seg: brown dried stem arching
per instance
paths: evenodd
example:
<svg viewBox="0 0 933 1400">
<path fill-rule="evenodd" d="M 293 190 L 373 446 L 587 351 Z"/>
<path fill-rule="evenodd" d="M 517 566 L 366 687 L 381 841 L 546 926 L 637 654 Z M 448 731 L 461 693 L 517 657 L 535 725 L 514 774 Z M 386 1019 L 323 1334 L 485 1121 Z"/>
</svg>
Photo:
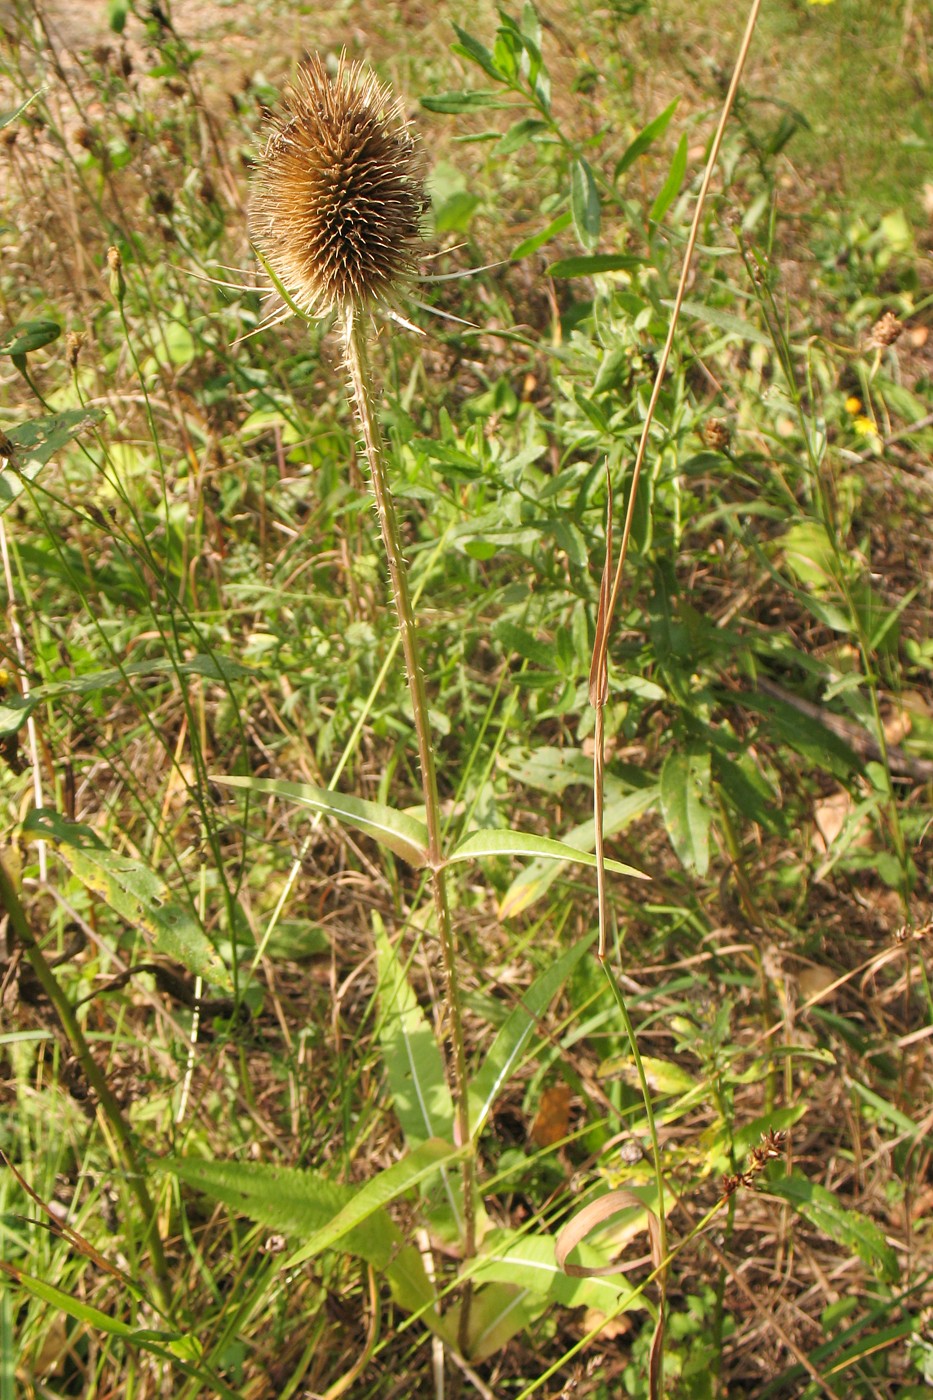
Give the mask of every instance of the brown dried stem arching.
<svg viewBox="0 0 933 1400">
<path fill-rule="evenodd" d="M 426 202 L 417 149 L 399 107 L 388 89 L 359 65 L 341 59 L 333 79 L 317 55 L 298 74 L 259 157 L 252 184 L 250 225 L 253 241 L 295 304 L 309 314 L 395 302 L 399 287 L 412 276 Z"/>
</svg>

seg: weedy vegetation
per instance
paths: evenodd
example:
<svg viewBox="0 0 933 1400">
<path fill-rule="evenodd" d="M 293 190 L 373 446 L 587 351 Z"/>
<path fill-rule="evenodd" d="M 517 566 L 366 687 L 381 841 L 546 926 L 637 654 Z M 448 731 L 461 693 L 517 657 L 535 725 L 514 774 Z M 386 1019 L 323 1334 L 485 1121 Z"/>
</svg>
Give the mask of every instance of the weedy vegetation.
<svg viewBox="0 0 933 1400">
<path fill-rule="evenodd" d="M 933 994 L 931 986 L 933 795 L 933 349 L 931 17 L 909 1 L 753 4 L 732 33 L 712 4 L 615 0 L 605 6 L 321 7 L 102 4 L 92 26 L 60 0 L 16 0 L 0 31 L 0 547 L 7 622 L 0 679 L 0 1008 L 0 1400 L 16 1397 L 613 1397 L 925 1397 L 933 1384 Z"/>
</svg>

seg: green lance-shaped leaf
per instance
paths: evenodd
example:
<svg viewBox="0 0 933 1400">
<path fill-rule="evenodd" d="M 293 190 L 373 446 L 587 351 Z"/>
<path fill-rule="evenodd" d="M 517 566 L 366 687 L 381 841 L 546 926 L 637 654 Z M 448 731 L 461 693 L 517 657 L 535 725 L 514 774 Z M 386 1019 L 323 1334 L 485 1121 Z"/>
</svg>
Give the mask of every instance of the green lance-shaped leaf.
<svg viewBox="0 0 933 1400">
<path fill-rule="evenodd" d="M 454 1111 L 443 1062 L 435 1037 L 408 981 L 402 964 L 390 942 L 381 919 L 374 915 L 374 934 L 376 943 L 380 1016 L 379 1035 L 395 1110 L 407 1143 L 412 1147 L 432 1137 L 453 1141 Z"/>
<path fill-rule="evenodd" d="M 770 336 L 764 331 L 745 319 L 717 308 L 694 301 L 686 300 L 681 304 L 681 314 L 699 320 L 735 336 L 743 340 L 767 346 L 771 345 Z M 661 304 L 668 308 L 673 308 L 675 304 L 671 299 L 661 298 Z"/>
<path fill-rule="evenodd" d="M 535 861 L 514 880 L 500 903 L 500 916 L 504 919 L 519 914 L 543 897 L 560 874 L 561 868 L 553 859 Z M 658 786 L 652 786 L 628 794 L 607 806 L 604 818 L 604 832 L 606 837 L 616 835 L 658 801 Z M 570 830 L 570 843 L 575 850 L 591 851 L 595 843 L 595 831 L 593 819 L 589 819 Z"/>
<path fill-rule="evenodd" d="M 680 190 L 686 172 L 687 156 L 687 139 L 684 133 L 677 147 L 667 176 L 651 208 L 650 219 L 655 222 L 660 222 Z"/>
<path fill-rule="evenodd" d="M 356 1195 L 358 1187 L 332 1181 L 319 1172 L 260 1163 L 226 1162 L 189 1157 L 174 1157 L 155 1162 L 156 1169 L 169 1173 L 257 1223 L 299 1241 L 328 1224 Z M 435 1294 L 417 1249 L 403 1244 L 402 1236 L 385 1208 L 373 1212 L 362 1225 L 347 1232 L 341 1241 L 340 1252 L 365 1260 L 386 1275 L 396 1302 L 409 1312 L 417 1312 L 433 1330 L 443 1330 L 434 1306 Z"/>
<path fill-rule="evenodd" d="M 470 1125 L 472 1136 L 478 1137 L 494 1104 L 526 1052 L 539 1020 L 562 985 L 596 937 L 595 929 L 592 934 L 580 940 L 542 973 L 524 993 L 499 1030 L 484 1062 L 470 1087 Z"/>
<path fill-rule="evenodd" d="M 615 166 L 613 180 L 617 180 L 638 158 L 648 150 L 653 143 L 663 135 L 678 105 L 680 99 L 676 98 L 665 110 L 645 126 L 633 140 Z"/>
<path fill-rule="evenodd" d="M 645 260 L 633 255 L 607 253 L 570 257 L 556 261 L 547 268 L 548 275 L 559 278 L 572 278 L 586 276 L 592 276 L 603 273 L 633 269 L 644 265 Z"/>
<path fill-rule="evenodd" d="M 329 1223 L 354 1197 L 357 1187 L 329 1180 L 320 1172 L 253 1162 L 230 1162 L 188 1157 L 169 1157 L 155 1164 L 158 1170 L 171 1173 L 184 1182 L 259 1224 L 292 1237 L 297 1244 Z M 374 1212 L 363 1228 L 349 1231 L 341 1241 L 341 1251 L 363 1259 L 382 1270 L 402 1242 L 400 1233 L 385 1210 Z"/>
<path fill-rule="evenodd" d="M 435 1138 L 421 1144 L 401 1160 L 355 1189 L 352 1197 L 331 1221 L 316 1231 L 309 1240 L 285 1261 L 284 1268 L 289 1270 L 327 1250 L 342 1244 L 350 1232 L 394 1200 L 419 1186 L 446 1166 L 451 1166 L 463 1157 L 463 1151 Z"/>
<path fill-rule="evenodd" d="M 862 1213 L 846 1208 L 832 1192 L 797 1172 L 767 1180 L 765 1190 L 789 1202 L 795 1210 L 824 1234 L 856 1255 L 882 1280 L 894 1284 L 899 1278 L 899 1268 L 896 1254 L 877 1225 Z"/>
<path fill-rule="evenodd" d="M 17 732 L 37 705 L 65 696 L 90 694 L 124 685 L 127 678 L 172 675 L 197 675 L 210 680 L 227 683 L 240 678 L 256 675 L 255 671 L 234 660 L 214 655 L 198 655 L 179 663 L 165 657 L 129 663 L 122 667 L 82 674 L 66 680 L 52 682 L 34 687 L 28 697 L 12 696 L 0 705 L 0 736 Z"/>
<path fill-rule="evenodd" d="M 58 414 L 34 419 L 10 430 L 6 437 L 14 449 L 14 455 L 0 475 L 0 514 L 6 511 L 24 490 L 27 482 L 34 480 L 52 457 L 82 430 L 100 421 L 103 416 L 102 410 L 70 410 Z"/>
<path fill-rule="evenodd" d="M 172 900 L 171 893 L 161 878 L 140 861 L 112 850 L 88 826 L 69 822 L 59 814 L 47 809 L 35 809 L 24 822 L 24 833 L 53 844 L 65 864 L 81 883 L 98 895 L 127 923 L 146 932 L 151 937 L 155 950 L 178 962 L 194 974 L 227 990 L 233 990 L 229 973 L 210 943 L 192 912 Z"/>
<path fill-rule="evenodd" d="M 571 210 L 575 232 L 582 247 L 590 254 L 598 244 L 601 224 L 601 209 L 599 193 L 592 170 L 588 162 L 582 158 L 574 161 L 571 174 Z"/>
<path fill-rule="evenodd" d="M 321 813 L 364 833 L 391 850 L 402 859 L 418 869 L 427 863 L 428 849 L 428 834 L 425 824 L 391 807 L 310 785 L 285 781 L 247 777 L 212 775 L 211 780 L 219 785 L 273 795 Z"/>
<path fill-rule="evenodd" d="M 686 867 L 704 877 L 709 867 L 709 833 L 711 822 L 711 809 L 706 805 L 711 783 L 711 763 L 709 750 L 696 746 L 683 753 L 676 752 L 668 755 L 662 768 L 660 786 L 661 810 L 670 839 L 679 858 Z"/>
<path fill-rule="evenodd" d="M 448 864 L 460 863 L 489 857 L 510 856 L 529 856 L 537 859 L 570 862 L 595 867 L 597 862 L 594 854 L 551 838 L 507 829 L 490 829 L 474 832 L 461 841 L 448 858 Z M 614 860 L 605 859 L 605 868 L 615 873 L 641 879 L 650 878 L 635 868 Z"/>
</svg>

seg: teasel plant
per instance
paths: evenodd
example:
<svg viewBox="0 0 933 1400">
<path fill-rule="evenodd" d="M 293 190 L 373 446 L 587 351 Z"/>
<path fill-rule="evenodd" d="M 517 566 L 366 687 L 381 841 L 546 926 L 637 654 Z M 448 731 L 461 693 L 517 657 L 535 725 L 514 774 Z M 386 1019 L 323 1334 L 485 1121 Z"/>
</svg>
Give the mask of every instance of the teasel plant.
<svg viewBox="0 0 933 1400">
<path fill-rule="evenodd" d="M 426 858 L 448 995 L 450 1063 L 457 1146 L 468 1150 L 471 1140 L 466 1059 L 456 945 L 442 847 L 440 802 L 425 683 L 410 587 L 377 409 L 377 391 L 368 346 L 376 315 L 386 315 L 408 326 L 400 311 L 414 276 L 427 204 L 419 151 L 399 103 L 374 75 L 341 55 L 333 77 L 317 55 L 303 67 L 271 122 L 251 183 L 250 230 L 254 246 L 284 305 L 283 318 L 295 311 L 306 317 L 333 316 L 342 338 L 350 394 L 360 430 L 360 449 L 369 469 L 406 669 L 419 759 L 427 836 Z M 463 1256 L 468 1261 L 476 1254 L 475 1159 L 469 1149 L 463 1159 Z M 463 1351 L 469 1327 L 470 1284 L 465 1285 L 458 1334 Z"/>
</svg>

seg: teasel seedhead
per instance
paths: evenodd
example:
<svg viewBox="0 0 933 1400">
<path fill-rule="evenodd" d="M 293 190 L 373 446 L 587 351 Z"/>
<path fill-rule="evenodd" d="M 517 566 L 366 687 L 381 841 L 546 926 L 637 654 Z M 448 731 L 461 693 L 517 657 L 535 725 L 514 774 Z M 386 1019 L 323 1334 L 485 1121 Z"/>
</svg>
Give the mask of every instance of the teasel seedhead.
<svg viewBox="0 0 933 1400">
<path fill-rule="evenodd" d="M 347 312 L 396 303 L 401 287 L 413 274 L 426 200 L 417 149 L 404 117 L 390 90 L 359 64 L 340 59 L 335 77 L 330 76 L 319 56 L 313 56 L 286 95 L 282 111 L 271 118 L 272 128 L 256 164 L 251 191 L 250 229 L 254 243 L 294 303 L 305 313 L 317 315 L 333 310 Z"/>
</svg>

